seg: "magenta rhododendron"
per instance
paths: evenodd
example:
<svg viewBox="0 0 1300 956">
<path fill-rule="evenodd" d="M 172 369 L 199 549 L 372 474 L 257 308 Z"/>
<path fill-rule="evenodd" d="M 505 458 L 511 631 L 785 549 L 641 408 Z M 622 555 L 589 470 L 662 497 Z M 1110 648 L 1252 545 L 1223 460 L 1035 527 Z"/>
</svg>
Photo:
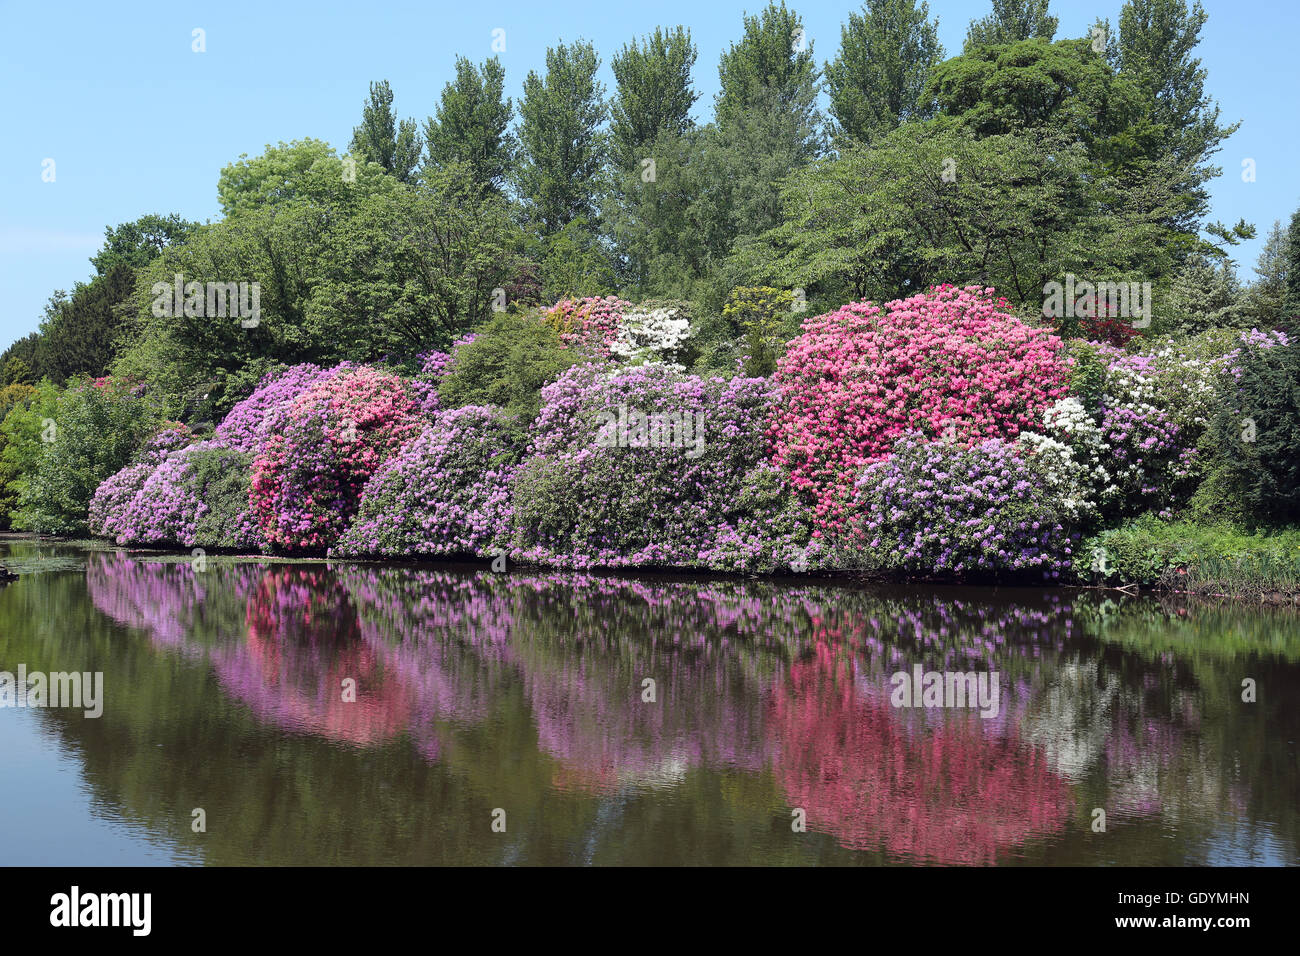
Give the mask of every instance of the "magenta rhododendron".
<svg viewBox="0 0 1300 956">
<path fill-rule="evenodd" d="M 291 404 L 281 433 L 268 437 L 254 462 L 250 502 L 260 528 L 268 544 L 290 549 L 321 549 L 330 547 L 348 527 L 366 482 L 387 458 L 421 430 L 418 404 L 407 382 L 389 372 L 344 364 L 300 394 Z"/>
<path fill-rule="evenodd" d="M 775 378 L 780 393 L 779 410 L 770 429 L 776 462 L 790 471 L 792 483 L 815 505 L 820 529 L 836 525 L 865 463 L 887 457 L 897 437 L 908 432 L 965 443 L 991 438 L 1011 438 L 1040 421 L 1042 412 L 1067 391 L 1069 366 L 1060 338 L 1048 331 L 1031 327 L 1005 311 L 1005 300 L 994 298 L 991 288 L 939 286 L 925 293 L 879 305 L 862 301 L 808 320 L 779 363 Z"/>
</svg>

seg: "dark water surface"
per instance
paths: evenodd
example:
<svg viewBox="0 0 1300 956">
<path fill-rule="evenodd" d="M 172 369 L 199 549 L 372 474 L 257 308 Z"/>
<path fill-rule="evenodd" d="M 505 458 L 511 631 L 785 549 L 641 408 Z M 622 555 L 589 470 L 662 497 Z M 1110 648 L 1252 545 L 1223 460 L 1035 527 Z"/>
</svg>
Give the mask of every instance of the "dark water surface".
<svg viewBox="0 0 1300 956">
<path fill-rule="evenodd" d="M 1044 589 L 886 588 L 824 583 L 623 577 L 452 567 L 259 562 L 209 558 L 200 572 L 188 559 L 10 540 L 0 543 L 0 561 L 30 572 L 0 591 L 0 672 L 102 671 L 106 698 L 98 720 L 73 709 L 0 708 L 0 864 L 501 864 L 1295 864 L 1300 861 L 1300 619 L 1290 611 Z M 1001 696 L 996 717 L 965 708 L 894 708 L 889 677 L 918 663 L 928 670 L 997 672 Z M 1256 681 L 1257 702 L 1242 702 L 1243 679 Z M 194 809 L 205 811 L 206 833 L 192 831 Z M 1094 809 L 1106 811 L 1106 832 L 1093 832 Z M 791 829 L 796 808 L 807 818 L 806 833 Z M 505 833 L 492 831 L 496 809 L 505 810 Z M 643 701 L 645 679 L 654 680 L 655 702 Z"/>
</svg>

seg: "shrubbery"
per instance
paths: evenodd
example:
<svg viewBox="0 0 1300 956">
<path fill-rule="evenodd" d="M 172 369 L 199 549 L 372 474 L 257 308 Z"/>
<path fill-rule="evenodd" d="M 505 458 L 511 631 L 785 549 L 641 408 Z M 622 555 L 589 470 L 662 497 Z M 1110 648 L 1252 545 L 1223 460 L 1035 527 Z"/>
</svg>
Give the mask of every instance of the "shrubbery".
<svg viewBox="0 0 1300 956">
<path fill-rule="evenodd" d="M 468 406 L 438 415 L 438 419 L 379 468 L 364 489 L 355 519 L 332 553 L 343 555 L 486 555 L 493 546 L 506 544 L 512 511 L 510 502 L 511 482 L 519 456 L 509 425 L 498 409 Z"/>
<path fill-rule="evenodd" d="M 775 460 L 790 471 L 794 483 L 816 507 L 820 531 L 832 530 L 852 494 L 853 484 L 865 463 L 887 456 L 895 441 L 907 431 L 959 441 L 987 438 L 1010 438 L 1037 425 L 1044 410 L 1067 391 L 1069 366 L 1058 338 L 1010 316 L 988 290 L 945 286 L 879 307 L 869 302 L 852 303 L 833 313 L 809 319 L 780 362 L 775 377 L 780 393 L 780 410 L 771 431 L 775 446 Z"/>
<path fill-rule="evenodd" d="M 21 488 L 13 520 L 14 527 L 50 533 L 77 534 L 87 530 L 88 506 L 100 483 L 130 462 L 144 439 L 153 431 L 157 419 L 155 410 L 139 384 L 116 379 L 86 379 L 72 385 L 60 395 L 48 421 L 26 423 L 26 431 L 39 424 L 40 445 L 33 471 Z"/>
<path fill-rule="evenodd" d="M 251 507 L 264 539 L 272 546 L 293 549 L 324 549 L 332 546 L 348 527 L 365 484 L 383 462 L 419 431 L 418 406 L 406 382 L 397 376 L 370 368 L 343 364 L 299 394 L 289 406 L 281 432 L 267 437 L 252 464 Z"/>
<path fill-rule="evenodd" d="M 752 539 L 763 530 L 747 520 L 740 507 L 746 476 L 767 457 L 764 428 L 772 410 L 773 391 L 763 379 L 703 379 L 653 364 L 613 370 L 591 364 L 575 367 L 546 389 L 529 456 L 515 480 L 516 556 L 520 559 L 573 567 L 661 565 L 725 568 L 744 555 L 766 550 Z M 798 554 L 780 554 L 779 560 L 797 560 Z"/>
<path fill-rule="evenodd" d="M 1044 579 L 1057 579 L 1072 566 L 1073 543 L 1078 536 L 1067 528 L 1070 517 L 1047 487 L 1022 446 L 996 438 L 964 447 L 909 436 L 896 443 L 891 457 L 868 465 L 857 482 L 849 530 L 866 566 L 921 574 L 944 573 L 969 576 L 1002 572 L 1030 572 Z"/>
</svg>

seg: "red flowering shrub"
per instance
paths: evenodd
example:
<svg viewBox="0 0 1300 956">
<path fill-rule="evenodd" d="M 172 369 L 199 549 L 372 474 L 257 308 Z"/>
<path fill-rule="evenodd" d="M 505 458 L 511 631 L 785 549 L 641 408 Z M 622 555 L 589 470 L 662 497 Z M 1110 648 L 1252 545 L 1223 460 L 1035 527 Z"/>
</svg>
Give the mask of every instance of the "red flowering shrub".
<svg viewBox="0 0 1300 956">
<path fill-rule="evenodd" d="M 1005 299 L 995 299 L 990 288 L 943 286 L 881 306 L 861 301 L 804 322 L 802 334 L 791 342 L 775 373 L 780 409 L 768 431 L 774 446 L 774 461 L 790 471 L 792 484 L 815 505 L 819 530 L 825 531 L 837 524 L 864 464 L 888 456 L 896 439 L 906 431 L 963 443 L 992 438 L 1014 438 L 1021 429 L 1038 425 L 1043 411 L 1067 392 L 1069 365 L 1060 338 L 1046 330 L 1032 328 L 1005 311 Z"/>
<path fill-rule="evenodd" d="M 419 409 L 408 382 L 387 372 L 344 364 L 294 398 L 281 433 L 268 437 L 253 464 L 250 502 L 253 514 L 268 544 L 289 549 L 321 549 L 330 547 L 346 529 L 356 511 L 362 488 L 381 463 L 421 430 Z"/>
</svg>

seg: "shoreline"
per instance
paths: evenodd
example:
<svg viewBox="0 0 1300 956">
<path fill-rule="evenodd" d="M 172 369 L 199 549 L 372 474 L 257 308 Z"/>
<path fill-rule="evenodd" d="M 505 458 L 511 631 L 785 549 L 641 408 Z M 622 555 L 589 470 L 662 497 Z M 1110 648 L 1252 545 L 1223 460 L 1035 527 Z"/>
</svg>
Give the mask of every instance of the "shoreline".
<svg viewBox="0 0 1300 956">
<path fill-rule="evenodd" d="M 1181 597 L 1201 602 L 1247 604 L 1281 608 L 1290 607 L 1300 609 L 1300 592 L 1271 591 L 1263 592 L 1204 591 L 1135 582 L 1102 585 L 1071 582 L 1036 583 L 1021 580 L 963 579 L 847 569 L 814 572 L 755 574 L 666 566 L 576 568 L 509 560 L 509 569 L 531 572 L 579 573 L 599 577 L 647 578 L 680 582 L 733 581 L 760 581 L 796 585 L 897 587 L 902 588 L 983 588 L 993 591 L 1014 590 L 1111 592 L 1129 597 L 1167 598 Z M 439 568 L 482 571 L 487 559 L 474 556 L 332 557 L 327 554 L 254 552 L 237 549 L 203 548 L 203 557 L 272 564 L 306 564 L 391 567 L 416 569 Z M 120 545 L 103 538 L 50 535 L 13 531 L 0 533 L 0 543 L 13 542 L 77 546 L 141 557 L 155 556 L 166 559 L 194 560 L 193 550 L 180 545 L 148 547 Z M 0 561 L 0 571 L 15 575 L 13 580 L 28 572 L 14 571 Z"/>
</svg>

